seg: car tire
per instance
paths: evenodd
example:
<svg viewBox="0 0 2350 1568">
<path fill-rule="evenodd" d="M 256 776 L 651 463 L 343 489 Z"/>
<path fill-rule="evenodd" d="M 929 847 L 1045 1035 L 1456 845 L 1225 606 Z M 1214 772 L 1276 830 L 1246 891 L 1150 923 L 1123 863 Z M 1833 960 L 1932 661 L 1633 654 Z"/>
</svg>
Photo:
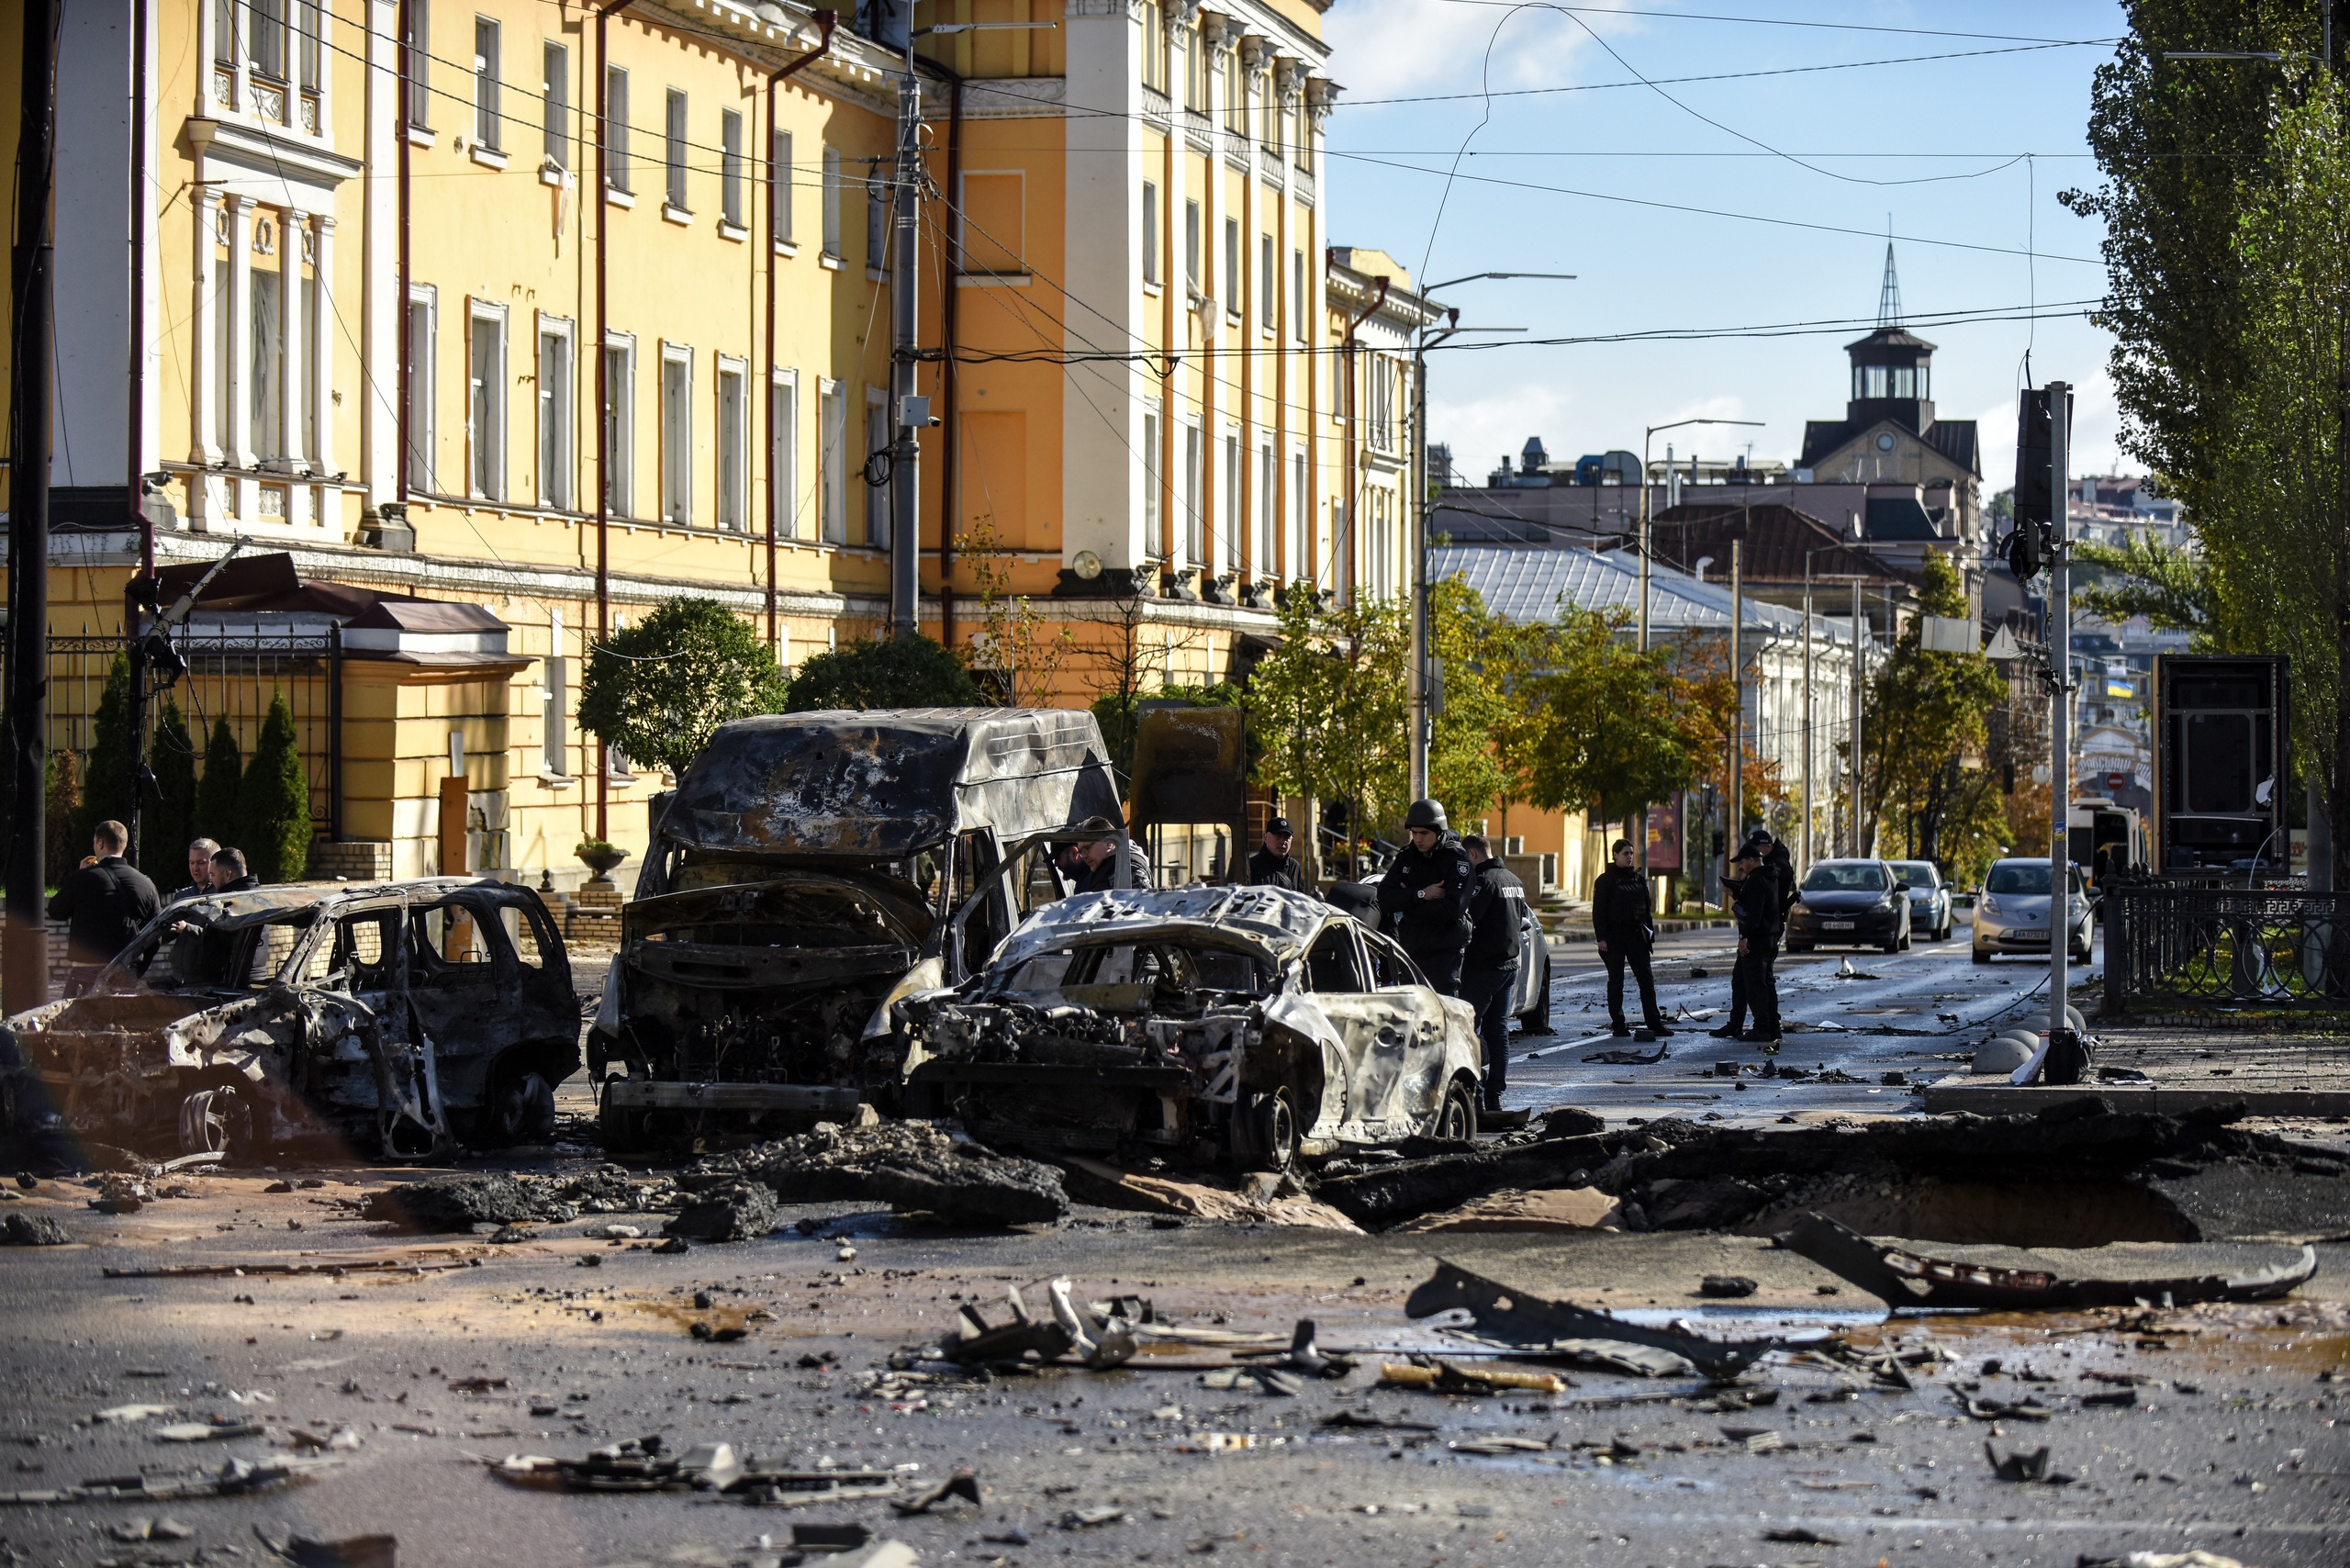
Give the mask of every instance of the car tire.
<svg viewBox="0 0 2350 1568">
<path fill-rule="evenodd" d="M 1814 944 L 1807 942 L 1791 942 L 1785 944 L 1785 951 L 1791 954 L 1796 953 L 1807 953 L 1813 950 Z"/>
<path fill-rule="evenodd" d="M 1284 1090 L 1251 1094 L 1245 1104 L 1236 1106 L 1232 1125 L 1234 1162 L 1245 1170 L 1281 1171 L 1290 1169 L 1297 1155 L 1300 1135 L 1296 1115 Z"/>
<path fill-rule="evenodd" d="M 1882 952 L 1892 955 L 1901 950 L 1906 944 L 1904 937 L 1897 934 L 1886 939 L 1880 946 Z"/>
<path fill-rule="evenodd" d="M 179 1142 L 184 1154 L 219 1154 L 231 1163 L 241 1162 L 251 1153 L 252 1139 L 252 1105 L 232 1087 L 219 1086 L 193 1092 L 184 1099 L 179 1114 Z"/>
<path fill-rule="evenodd" d="M 1542 958 L 1531 1003 L 1518 1020 L 1524 1033 L 1534 1035 L 1548 1035 L 1552 1033 L 1550 1022 L 1550 988 L 1552 976 L 1550 961 L 1546 952 Z"/>
<path fill-rule="evenodd" d="M 1434 1137 L 1444 1141 L 1467 1143 L 1475 1141 L 1478 1124 L 1478 1105 L 1475 1092 L 1466 1079 L 1456 1078 L 1448 1086 L 1438 1110 L 1433 1129 Z"/>
<path fill-rule="evenodd" d="M 1991 960 L 1991 954 L 1984 948 L 1977 946 L 1971 949 L 1972 963 L 1978 965 L 1988 965 Z"/>
</svg>

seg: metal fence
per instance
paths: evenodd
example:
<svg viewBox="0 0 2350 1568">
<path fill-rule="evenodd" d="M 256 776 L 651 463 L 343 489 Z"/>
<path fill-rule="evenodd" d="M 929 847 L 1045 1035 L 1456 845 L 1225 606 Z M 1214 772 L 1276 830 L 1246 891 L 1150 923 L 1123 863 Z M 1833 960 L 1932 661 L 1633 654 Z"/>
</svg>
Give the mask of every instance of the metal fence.
<svg viewBox="0 0 2350 1568">
<path fill-rule="evenodd" d="M 2340 1008 L 2350 1004 L 2350 894 L 2313 892 L 2292 887 L 2223 887 L 2149 880 L 2114 883 L 2104 893 L 2105 1003 L 2108 1012 L 2122 1013 L 2131 1002 L 2202 1002 L 2291 1008 Z"/>
</svg>

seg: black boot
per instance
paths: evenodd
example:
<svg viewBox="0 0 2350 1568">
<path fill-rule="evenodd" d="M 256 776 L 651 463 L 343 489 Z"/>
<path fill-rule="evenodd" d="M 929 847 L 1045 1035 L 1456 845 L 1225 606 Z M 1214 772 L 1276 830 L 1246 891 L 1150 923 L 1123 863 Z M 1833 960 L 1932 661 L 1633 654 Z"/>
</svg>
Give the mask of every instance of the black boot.
<svg viewBox="0 0 2350 1568">
<path fill-rule="evenodd" d="M 1616 1037 L 1629 1037 L 1632 1032 L 1630 1028 L 1621 1018 L 1612 1021 L 1610 1034 Z"/>
<path fill-rule="evenodd" d="M 1707 1032 L 1710 1037 L 1728 1039 L 1739 1039 L 1744 1033 L 1743 1025 L 1737 1023 L 1731 1023 Z"/>
<path fill-rule="evenodd" d="M 1646 1022 L 1646 1027 L 1651 1035 L 1661 1037 L 1671 1036 L 1675 1032 L 1667 1023 L 1651 1015 Z"/>
</svg>

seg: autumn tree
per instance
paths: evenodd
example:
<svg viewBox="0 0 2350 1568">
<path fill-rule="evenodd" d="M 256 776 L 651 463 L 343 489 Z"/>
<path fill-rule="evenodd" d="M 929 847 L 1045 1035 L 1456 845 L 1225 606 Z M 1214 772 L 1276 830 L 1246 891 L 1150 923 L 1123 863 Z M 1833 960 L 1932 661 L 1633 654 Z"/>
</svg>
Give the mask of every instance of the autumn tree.
<svg viewBox="0 0 2350 1568">
<path fill-rule="evenodd" d="M 1924 616 L 1968 616 L 1968 601 L 1957 569 L 1943 554 L 1929 551 L 1922 561 L 1919 616 L 1912 618 L 1874 675 L 1864 699 L 1861 753 L 1862 841 L 1867 844 L 1882 825 L 1888 809 L 1897 809 L 1916 826 L 1919 855 L 1939 859 L 1938 829 L 1961 791 L 1969 767 L 1979 772 L 1989 711 L 2008 698 L 2007 680 L 1983 654 L 1926 651 L 1921 645 Z M 1971 759 L 1955 769 L 1953 759 Z"/>
</svg>

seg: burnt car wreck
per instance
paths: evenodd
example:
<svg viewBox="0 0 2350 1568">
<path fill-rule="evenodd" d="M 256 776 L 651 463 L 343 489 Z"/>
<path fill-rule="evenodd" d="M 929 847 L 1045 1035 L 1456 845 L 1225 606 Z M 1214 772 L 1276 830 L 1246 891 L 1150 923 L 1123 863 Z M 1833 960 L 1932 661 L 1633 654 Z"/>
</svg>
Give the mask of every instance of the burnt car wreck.
<svg viewBox="0 0 2350 1568">
<path fill-rule="evenodd" d="M 1435 991 L 1398 946 L 1316 898 L 1279 888 L 1201 885 L 1153 892 L 1102 891 L 1071 898 L 1035 915 L 1006 942 L 984 972 L 959 988 L 907 997 L 894 1010 L 908 1041 L 907 1110 L 958 1115 L 973 1137 L 997 1145 L 1210 1159 L 1266 1170 L 1423 1135 L 1464 1143 L 1476 1134 L 1480 1057 L 1469 1006 Z"/>
<path fill-rule="evenodd" d="M 383 885 L 294 884 L 185 901 L 167 907 L 98 976 L 88 994 L 24 1013 L 0 1025 L 0 1081 L 12 1126 L 98 1139 L 138 1150 L 242 1156 L 306 1140 L 329 1137 L 397 1156 L 419 1156 L 461 1144 L 490 1148 L 544 1137 L 554 1126 L 554 1087 L 577 1069 L 578 1003 L 562 942 L 535 892 L 494 881 L 442 878 Z"/>
<path fill-rule="evenodd" d="M 1099 727 L 1090 713 L 1038 710 L 911 710 L 769 715 L 722 724 L 672 791 L 653 801 L 654 834 L 588 1047 L 608 1146 L 621 1148 L 706 1136 L 775 1137 L 852 1114 L 862 1102 L 897 1109 L 907 1056 L 889 1005 L 902 996 L 961 983 L 1031 912 L 1067 893 L 1052 851 L 1089 818 L 1123 819 Z"/>
</svg>

